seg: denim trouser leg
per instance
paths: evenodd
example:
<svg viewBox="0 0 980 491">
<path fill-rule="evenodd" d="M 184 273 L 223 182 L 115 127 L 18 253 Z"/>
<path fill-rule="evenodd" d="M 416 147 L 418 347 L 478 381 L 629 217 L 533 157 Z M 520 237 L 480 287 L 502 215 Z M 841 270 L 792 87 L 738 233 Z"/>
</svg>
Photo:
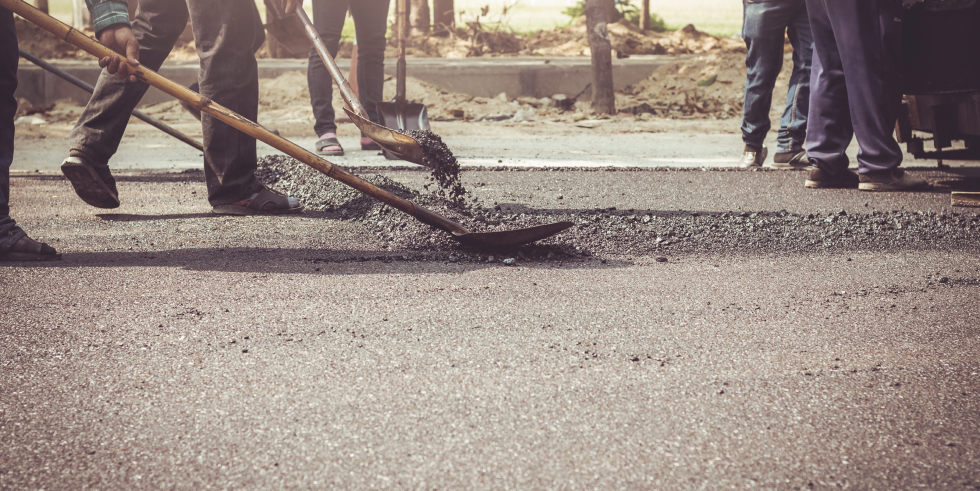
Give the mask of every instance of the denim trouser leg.
<svg viewBox="0 0 980 491">
<path fill-rule="evenodd" d="M 805 132 L 807 105 L 799 103 L 808 83 L 810 44 L 810 36 L 806 26 L 806 8 L 804 0 L 774 2 L 743 2 L 744 21 L 742 34 L 747 46 L 746 65 L 747 70 L 742 125 L 743 140 L 748 146 L 761 147 L 771 126 L 769 115 L 772 103 L 772 93 L 777 78 L 782 68 L 784 36 L 789 28 L 791 41 L 796 49 L 794 55 L 794 71 L 785 109 L 781 121 L 779 149 L 786 152 L 794 144 L 801 145 Z"/>
<path fill-rule="evenodd" d="M 793 56 L 793 70 L 790 78 L 785 108 L 780 121 L 780 127 L 777 138 L 777 145 L 778 151 L 783 152 L 789 151 L 794 148 L 802 148 L 805 140 L 809 107 L 811 66 L 813 47 L 813 40 L 808 15 L 804 3 L 788 27 L 787 32 L 790 42 L 794 49 Z"/>
<path fill-rule="evenodd" d="M 314 0 L 312 4 L 314 24 L 331 55 L 336 56 L 348 6 L 354 21 L 358 48 L 358 61 L 357 72 L 359 100 L 365 108 L 371 121 L 380 122 L 376 105 L 383 98 L 385 34 L 389 2 L 381 0 L 363 0 L 351 3 L 347 0 Z M 333 80 L 315 49 L 311 48 L 308 67 L 308 83 L 315 120 L 314 130 L 317 135 L 336 131 L 335 112 L 332 106 Z"/>
<path fill-rule="evenodd" d="M 9 204 L 10 188 L 9 172 L 13 157 L 14 143 L 14 116 L 16 112 L 17 104 L 13 95 L 18 83 L 17 76 L 18 59 L 17 40 L 13 15 L 10 10 L 0 7 L 0 253 L 6 251 L 25 235 L 10 216 Z"/>
<path fill-rule="evenodd" d="M 832 172 L 847 163 L 844 152 L 855 134 L 859 144 L 858 160 L 860 173 L 894 169 L 902 163 L 903 154 L 893 135 L 896 120 L 901 108 L 901 93 L 898 85 L 900 52 L 900 13 L 890 0 L 807 0 L 814 40 L 813 71 L 811 81 L 811 113 L 807 137 L 807 154 L 821 168 Z"/>
<path fill-rule="evenodd" d="M 166 58 L 186 24 L 189 14 L 193 25 L 195 41 L 201 61 L 201 70 L 199 75 L 201 95 L 253 121 L 257 117 L 258 97 L 257 67 L 253 52 L 257 34 L 254 7 L 245 0 L 142 0 L 133 28 L 140 43 L 140 62 L 145 66 L 156 71 Z M 247 198 L 261 187 L 254 175 L 256 164 L 256 148 L 254 139 L 204 113 L 202 119 L 205 172 L 209 200 L 212 205 L 226 204 Z M 145 83 L 121 81 L 103 71 L 92 97 L 70 136 L 70 148 L 98 161 L 107 162 L 117 150 L 132 111 L 148 88 Z"/>
</svg>

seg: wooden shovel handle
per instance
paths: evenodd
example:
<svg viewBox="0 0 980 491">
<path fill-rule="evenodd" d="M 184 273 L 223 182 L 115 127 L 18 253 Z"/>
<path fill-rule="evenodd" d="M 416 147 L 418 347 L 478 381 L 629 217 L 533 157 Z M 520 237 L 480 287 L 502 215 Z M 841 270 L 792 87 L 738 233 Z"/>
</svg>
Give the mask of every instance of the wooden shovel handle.
<svg viewBox="0 0 980 491">
<path fill-rule="evenodd" d="M 142 66 L 129 66 L 138 79 L 162 91 L 287 154 L 334 179 L 418 219 L 424 223 L 435 226 L 456 235 L 469 233 L 462 226 L 371 184 L 343 170 L 303 148 L 283 138 L 277 136 L 264 128 L 228 109 Z M 8 9 L 71 44 L 99 58 L 119 55 L 100 43 L 21 0 L 0 0 L 0 5 Z"/>
</svg>

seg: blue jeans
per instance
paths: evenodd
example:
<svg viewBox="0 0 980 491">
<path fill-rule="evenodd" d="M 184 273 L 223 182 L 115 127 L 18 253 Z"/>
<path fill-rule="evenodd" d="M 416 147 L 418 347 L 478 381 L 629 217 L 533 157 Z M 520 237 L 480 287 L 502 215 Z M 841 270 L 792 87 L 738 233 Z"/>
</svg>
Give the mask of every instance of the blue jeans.
<svg viewBox="0 0 980 491">
<path fill-rule="evenodd" d="M 17 107 L 17 103 L 13 95 L 18 83 L 17 72 L 19 54 L 13 14 L 7 9 L 0 6 L 0 253 L 4 252 L 26 235 L 9 215 L 9 207 L 10 185 L 9 172 L 13 157 L 14 145 L 14 117 Z"/>
<path fill-rule="evenodd" d="M 348 7 L 354 22 L 358 51 L 357 77 L 358 97 L 373 122 L 380 122 L 376 105 L 383 97 L 385 39 L 389 0 L 312 0 L 313 23 L 331 55 L 336 56 Z M 314 130 L 317 136 L 336 131 L 335 112 L 332 106 L 333 80 L 315 49 L 311 47 L 308 68 L 308 83 L 315 121 Z"/>
<path fill-rule="evenodd" d="M 784 35 L 788 34 L 789 39 L 793 47 L 793 71 L 791 75 L 785 108 L 782 115 L 777 140 L 778 151 L 783 152 L 802 147 L 806 134 L 809 105 L 810 70 L 813 47 L 813 43 L 805 0 L 743 1 L 743 25 L 742 36 L 747 45 L 746 66 L 747 70 L 742 125 L 743 140 L 746 145 L 758 148 L 762 146 L 771 127 L 769 115 L 775 83 L 782 68 L 784 52 Z"/>
</svg>

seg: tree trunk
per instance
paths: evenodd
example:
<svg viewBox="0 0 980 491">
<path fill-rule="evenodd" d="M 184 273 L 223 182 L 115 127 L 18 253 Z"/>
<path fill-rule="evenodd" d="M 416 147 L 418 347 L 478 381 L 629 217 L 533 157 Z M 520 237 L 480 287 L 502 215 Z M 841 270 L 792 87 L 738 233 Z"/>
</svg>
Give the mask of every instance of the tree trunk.
<svg viewBox="0 0 980 491">
<path fill-rule="evenodd" d="M 409 20 L 411 28 L 411 35 L 415 36 L 428 34 L 431 26 L 431 15 L 429 7 L 428 0 L 411 0 L 410 5 L 410 13 Z"/>
<path fill-rule="evenodd" d="M 35 7 L 45 13 L 49 13 L 49 11 L 48 0 L 36 0 L 35 3 Z"/>
<path fill-rule="evenodd" d="M 433 0 L 433 25 L 437 31 L 442 30 L 440 26 L 455 26 L 455 19 L 454 4 L 453 0 Z"/>
<path fill-rule="evenodd" d="M 644 30 L 650 30 L 650 0 L 642 0 L 641 7 L 640 29 Z"/>
<path fill-rule="evenodd" d="M 592 67 L 592 108 L 595 113 L 604 114 L 613 114 L 615 110 L 615 102 L 613 88 L 612 59 L 612 49 L 607 30 L 605 0 L 586 0 L 586 24 L 591 55 Z"/>
<path fill-rule="evenodd" d="M 72 21 L 72 26 L 77 29 L 92 29 L 93 25 L 91 15 L 86 5 L 85 0 L 72 0 L 72 8 L 73 12 Z"/>
<path fill-rule="evenodd" d="M 616 0 L 604 0 L 605 14 L 605 22 L 611 23 L 616 21 L 616 11 L 615 6 Z"/>
</svg>

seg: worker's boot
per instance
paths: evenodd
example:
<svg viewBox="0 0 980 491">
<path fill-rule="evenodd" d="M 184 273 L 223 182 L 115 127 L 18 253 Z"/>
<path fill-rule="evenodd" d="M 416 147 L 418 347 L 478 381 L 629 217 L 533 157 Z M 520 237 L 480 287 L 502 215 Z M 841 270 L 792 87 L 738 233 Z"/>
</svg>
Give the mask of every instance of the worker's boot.
<svg viewBox="0 0 980 491">
<path fill-rule="evenodd" d="M 802 170 L 809 167 L 810 163 L 806 153 L 802 148 L 795 148 L 785 152 L 777 152 L 773 157 L 770 167 L 775 169 L 786 170 Z"/>
<path fill-rule="evenodd" d="M 816 166 L 812 166 L 805 183 L 805 188 L 857 188 L 859 183 L 859 178 L 857 174 L 847 168 L 843 168 L 832 174 L 823 170 Z"/>
<path fill-rule="evenodd" d="M 901 169 L 893 169 L 886 171 L 871 172 L 860 176 L 860 180 L 859 189 L 867 191 L 903 191 L 926 190 L 932 187 L 927 181 L 921 178 L 913 176 Z"/>
</svg>

